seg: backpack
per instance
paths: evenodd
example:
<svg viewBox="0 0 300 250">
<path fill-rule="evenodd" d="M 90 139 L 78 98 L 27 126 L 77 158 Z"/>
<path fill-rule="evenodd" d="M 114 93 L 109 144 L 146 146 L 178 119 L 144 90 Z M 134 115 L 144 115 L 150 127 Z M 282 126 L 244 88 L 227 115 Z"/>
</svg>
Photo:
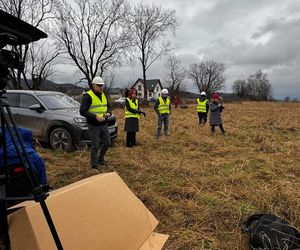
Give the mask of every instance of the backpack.
<svg viewBox="0 0 300 250">
<path fill-rule="evenodd" d="M 249 241 L 250 249 L 255 250 L 291 250 L 300 249 L 300 235 L 299 231 L 292 226 L 286 221 L 274 215 L 270 214 L 254 214 L 248 218 L 246 222 L 243 223 L 241 227 L 243 232 L 248 233 L 250 237 Z"/>
</svg>

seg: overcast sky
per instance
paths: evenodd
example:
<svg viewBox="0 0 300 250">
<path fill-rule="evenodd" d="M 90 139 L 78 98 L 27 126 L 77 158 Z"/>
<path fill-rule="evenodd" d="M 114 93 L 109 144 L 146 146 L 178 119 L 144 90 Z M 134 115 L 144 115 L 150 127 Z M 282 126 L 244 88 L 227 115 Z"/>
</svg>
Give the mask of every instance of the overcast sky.
<svg viewBox="0 0 300 250">
<path fill-rule="evenodd" d="M 226 64 L 226 86 L 223 92 L 231 92 L 231 84 L 237 79 L 245 79 L 251 74 L 261 68 L 267 75 L 272 84 L 273 96 L 281 99 L 287 96 L 300 98 L 300 0 L 166 0 L 162 1 L 154 0 L 147 0 L 166 8 L 174 8 L 181 22 L 175 36 L 170 38 L 178 48 L 176 54 L 182 61 L 184 66 L 188 68 L 189 64 L 198 62 L 204 57 Z M 118 73 L 118 79 L 124 83 L 142 77 L 141 67 L 137 64 L 126 67 Z M 56 75 L 53 80 L 59 82 L 76 82 L 80 76 L 74 72 L 74 66 L 64 64 L 62 73 Z M 154 63 L 147 73 L 147 78 L 160 78 L 164 84 L 163 78 L 166 58 Z M 188 85 L 187 90 L 193 90 L 192 86 Z"/>
</svg>

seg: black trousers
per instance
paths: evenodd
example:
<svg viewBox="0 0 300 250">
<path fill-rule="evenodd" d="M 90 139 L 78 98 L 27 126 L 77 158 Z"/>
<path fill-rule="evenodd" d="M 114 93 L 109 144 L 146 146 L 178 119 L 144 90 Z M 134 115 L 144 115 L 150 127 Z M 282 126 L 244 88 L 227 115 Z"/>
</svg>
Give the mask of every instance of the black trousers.
<svg viewBox="0 0 300 250">
<path fill-rule="evenodd" d="M 211 132 L 214 133 L 215 133 L 215 126 L 219 126 L 220 129 L 222 134 L 226 133 L 225 132 L 222 124 L 220 125 L 211 125 Z"/>
<path fill-rule="evenodd" d="M 203 124 L 201 123 L 205 124 L 207 121 L 207 113 L 202 112 L 198 112 L 199 122 L 199 124 Z"/>
<path fill-rule="evenodd" d="M 136 132 L 127 132 L 126 137 L 126 147 L 129 147 L 136 146 Z"/>
<path fill-rule="evenodd" d="M 111 143 L 110 135 L 109 133 L 108 126 L 107 124 L 105 125 L 98 126 L 88 125 L 88 126 L 91 143 L 91 165 L 96 167 L 98 163 L 104 160 L 104 157 Z"/>
</svg>

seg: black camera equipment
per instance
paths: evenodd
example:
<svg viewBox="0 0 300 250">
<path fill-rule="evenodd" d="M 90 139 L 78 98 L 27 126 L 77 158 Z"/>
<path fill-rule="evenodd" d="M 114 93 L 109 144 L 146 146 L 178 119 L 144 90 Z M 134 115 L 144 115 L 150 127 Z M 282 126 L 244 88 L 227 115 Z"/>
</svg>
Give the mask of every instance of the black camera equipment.
<svg viewBox="0 0 300 250">
<path fill-rule="evenodd" d="M 13 201 L 32 200 L 39 202 L 58 250 L 63 248 L 59 238 L 45 201 L 48 195 L 48 194 L 44 192 L 36 176 L 31 162 L 26 152 L 22 139 L 13 119 L 10 108 L 3 95 L 5 92 L 4 88 L 7 86 L 9 72 L 9 68 L 22 70 L 24 67 L 24 62 L 20 60 L 17 52 L 3 49 L 6 45 L 22 45 L 48 37 L 45 33 L 25 22 L 7 13 L 0 10 L 0 88 L 0 102 L 1 124 L 2 131 L 1 138 L 0 147 L 3 147 L 3 159 L 4 165 L 0 175 L 0 249 L 11 249 L 9 236 L 8 219 L 8 212 L 7 208 L 9 202 Z M 11 196 L 7 196 L 7 191 L 11 183 L 7 160 L 8 157 L 6 145 L 6 133 L 8 133 L 14 145 L 20 161 L 28 179 L 28 184 L 32 194 L 25 196 L 21 196 L 18 194 Z"/>
</svg>

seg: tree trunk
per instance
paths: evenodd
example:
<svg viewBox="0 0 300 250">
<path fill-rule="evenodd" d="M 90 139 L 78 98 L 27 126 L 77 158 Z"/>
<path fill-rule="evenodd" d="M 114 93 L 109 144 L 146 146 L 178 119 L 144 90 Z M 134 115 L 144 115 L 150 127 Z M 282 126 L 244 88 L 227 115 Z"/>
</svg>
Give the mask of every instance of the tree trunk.
<svg viewBox="0 0 300 250">
<path fill-rule="evenodd" d="M 17 89 L 16 87 L 17 90 L 22 89 L 21 82 L 21 74 L 22 74 L 21 70 L 18 70 L 17 73 Z"/>
<path fill-rule="evenodd" d="M 147 101 L 148 100 L 147 95 L 146 80 L 146 68 L 143 64 L 143 79 L 144 93 L 144 100 Z"/>
</svg>

